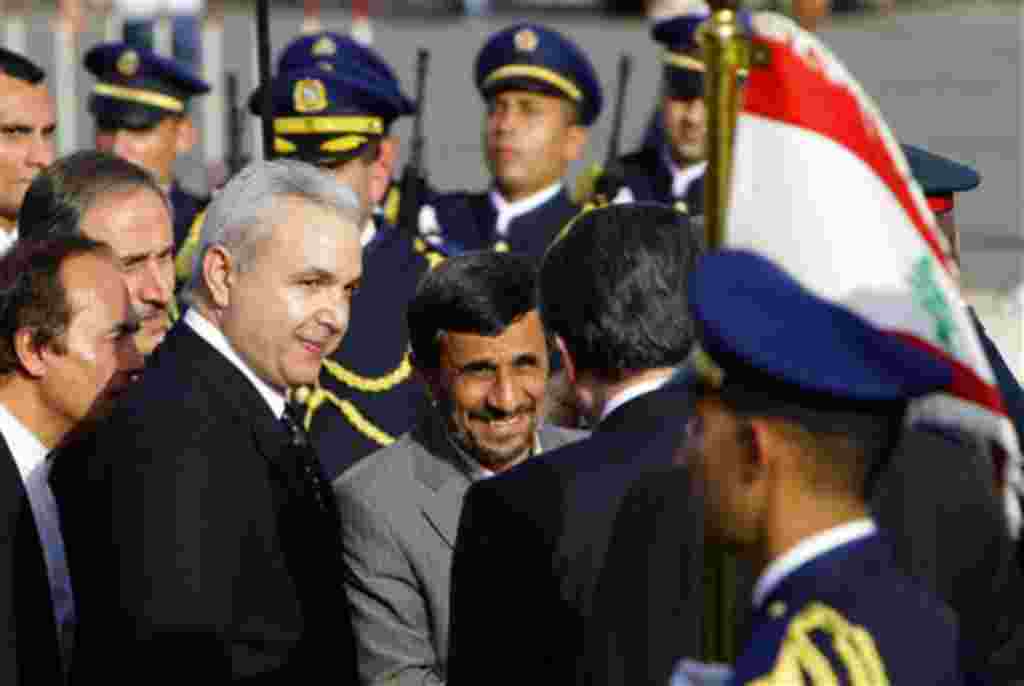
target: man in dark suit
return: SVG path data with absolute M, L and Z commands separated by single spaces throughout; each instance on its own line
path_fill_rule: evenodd
M 562 353 L 564 367 L 577 401 L 596 429 L 590 438 L 542 455 L 493 478 L 475 483 L 468 492 L 459 528 L 452 570 L 452 629 L 448 684 L 665 684 L 677 657 L 696 650 L 701 588 L 700 523 L 697 508 L 685 499 L 663 497 L 664 492 L 688 488 L 687 471 L 671 469 L 672 454 L 691 401 L 685 387 L 665 388 L 664 383 L 689 352 L 693 334 L 686 312 L 686 279 L 700 246 L 684 214 L 654 204 L 610 206 L 584 213 L 554 242 L 543 261 L 540 275 L 541 315 Z M 609 543 L 619 538 L 635 541 L 638 554 L 625 569 L 616 564 L 614 572 L 624 585 L 606 598 L 599 591 Z M 494 622 L 513 643 L 510 659 L 494 660 Z M 662 542 L 656 559 L 647 543 Z M 660 516 L 669 518 L 673 526 L 662 528 Z
M 89 467 L 96 511 L 89 514 L 90 527 L 76 526 L 92 556 L 75 570 L 83 639 L 71 673 L 74 682 L 141 678 L 148 683 L 252 681 L 279 684 L 310 683 L 329 675 L 340 684 L 356 684 L 351 625 L 341 582 L 345 574 L 339 551 L 340 524 L 329 486 L 287 399 L 289 390 L 315 381 L 323 358 L 336 348 L 348 325 L 350 302 L 362 272 L 355 194 L 302 162 L 280 161 L 252 164 L 233 178 L 212 203 L 203 228 L 198 264 L 187 291 L 193 305 L 147 362 L 146 375 L 93 436 Z
M 75 609 L 54 496 L 48 484 L 49 453 L 73 431 L 101 416 L 142 366 L 131 337 L 138 326 L 112 256 L 105 246 L 80 237 L 66 240 L 16 244 L 0 263 L 0 514 L 0 621 L 4 638 L 0 643 L 0 683 L 15 685 L 62 685 L 74 642 Z

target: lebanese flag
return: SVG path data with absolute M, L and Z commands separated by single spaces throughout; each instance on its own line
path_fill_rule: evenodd
M 873 102 L 845 68 L 818 39 L 781 15 L 761 13 L 752 18 L 754 50 L 767 56 L 767 64 L 751 67 L 737 124 L 727 238 L 728 247 L 751 249 L 767 256 L 814 293 L 846 307 L 881 328 L 902 337 L 948 361 L 953 371 L 953 382 L 947 392 L 914 401 L 908 413 L 908 421 L 950 427 L 981 437 L 990 446 L 996 478 L 1004 492 L 1009 525 L 1015 536 L 1020 529 L 1021 453 L 993 374 L 943 252 L 946 242 L 897 142 Z

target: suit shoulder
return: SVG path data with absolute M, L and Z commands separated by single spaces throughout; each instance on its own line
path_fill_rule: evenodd
M 334 480 L 333 485 L 336 493 L 374 493 L 388 489 L 390 484 L 394 484 L 399 481 L 411 481 L 411 461 L 415 443 L 409 432 L 398 438 L 393 444 L 373 452 L 343 472 Z

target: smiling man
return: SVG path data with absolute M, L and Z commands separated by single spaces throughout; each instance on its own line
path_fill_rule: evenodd
M 601 85 L 588 58 L 575 44 L 557 32 L 536 24 L 518 24 L 494 34 L 480 51 L 475 64 L 475 83 L 486 104 L 483 128 L 483 146 L 493 186 L 489 192 L 441 194 L 432 201 L 433 216 L 428 210 L 421 218 L 436 216 L 437 227 L 421 221 L 422 232 L 440 229 L 451 250 L 491 249 L 526 253 L 538 261 L 553 237 L 578 211 L 562 186 L 570 164 L 582 156 L 587 140 L 587 128 L 598 118 L 602 105 Z
M 346 581 L 346 591 L 353 608 L 361 677 L 364 684 L 441 684 L 445 682 L 448 641 L 449 569 L 463 495 L 472 482 L 506 470 L 543 451 L 560 447 L 580 434 L 540 424 L 548 371 L 548 345 L 536 304 L 534 268 L 529 257 L 477 251 L 449 259 L 423 277 L 407 312 L 414 367 L 431 392 L 434 407 L 413 431 L 354 466 L 334 482 L 343 519 L 344 552 L 352 574 Z
M 174 282 L 171 207 L 153 177 L 140 167 L 120 158 L 94 151 L 82 151 L 60 159 L 44 171 L 30 186 L 19 214 L 22 240 L 80 235 L 109 244 L 118 260 L 122 277 L 141 325 L 135 343 L 142 354 L 149 355 L 164 338 L 169 328 Z
M 5 251 L 18 237 L 17 215 L 27 189 L 37 174 L 54 160 L 55 109 L 47 87 L 43 82 L 45 75 L 42 69 L 16 53 L 0 48 L 0 252 Z
M 356 683 L 348 607 L 341 586 L 340 526 L 328 484 L 287 400 L 290 390 L 315 383 L 323 359 L 336 348 L 348 327 L 350 306 L 362 274 L 358 202 L 352 192 L 303 162 L 277 161 L 251 164 L 234 177 L 212 202 L 202 230 L 197 266 L 187 290 L 193 304 L 147 363 L 147 373 L 96 433 L 90 467 L 94 506 L 76 544 L 92 553 L 75 571 L 83 639 L 72 668 L 74 679 L 145 677 L 148 682 L 178 684 L 196 680 L 222 684 L 246 678 L 269 684 L 313 683 L 329 672 L 342 684 Z

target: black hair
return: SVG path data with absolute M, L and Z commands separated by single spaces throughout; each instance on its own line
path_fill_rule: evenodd
M 15 347 L 15 337 L 18 331 L 25 328 L 32 329 L 32 342 L 35 347 L 51 346 L 59 355 L 66 351 L 62 338 L 70 323 L 73 314 L 60 275 L 60 269 L 65 261 L 79 255 L 101 252 L 110 255 L 107 244 L 76 236 L 36 241 L 16 241 L 12 247 L 0 260 L 0 376 L 7 376 L 22 366 Z
M 0 47 L 0 72 L 15 79 L 34 85 L 41 83 L 45 77 L 45 71 L 29 59 L 7 49 Z
M 82 218 L 96 199 L 107 193 L 144 187 L 154 192 L 166 203 L 166 197 L 156 180 L 145 170 L 135 164 L 110 154 L 86 149 L 59 159 L 40 173 L 29 186 L 18 214 L 19 240 L 38 240 L 46 238 L 80 235 Z
M 605 378 L 617 378 L 623 371 L 649 369 L 680 364 L 687 356 L 694 340 L 694 327 L 688 311 L 687 279 L 701 250 L 701 242 L 685 214 L 658 203 L 619 204 L 586 211 L 550 246 L 539 270 L 540 312 L 547 330 L 562 338 L 580 371 L 590 371 Z
M 524 255 L 486 251 L 467 253 L 449 258 L 422 277 L 407 311 L 407 320 L 415 365 L 422 369 L 437 369 L 440 364 L 440 336 L 446 332 L 470 333 L 485 336 L 497 336 L 520 317 L 536 308 L 536 272 L 533 260 Z

